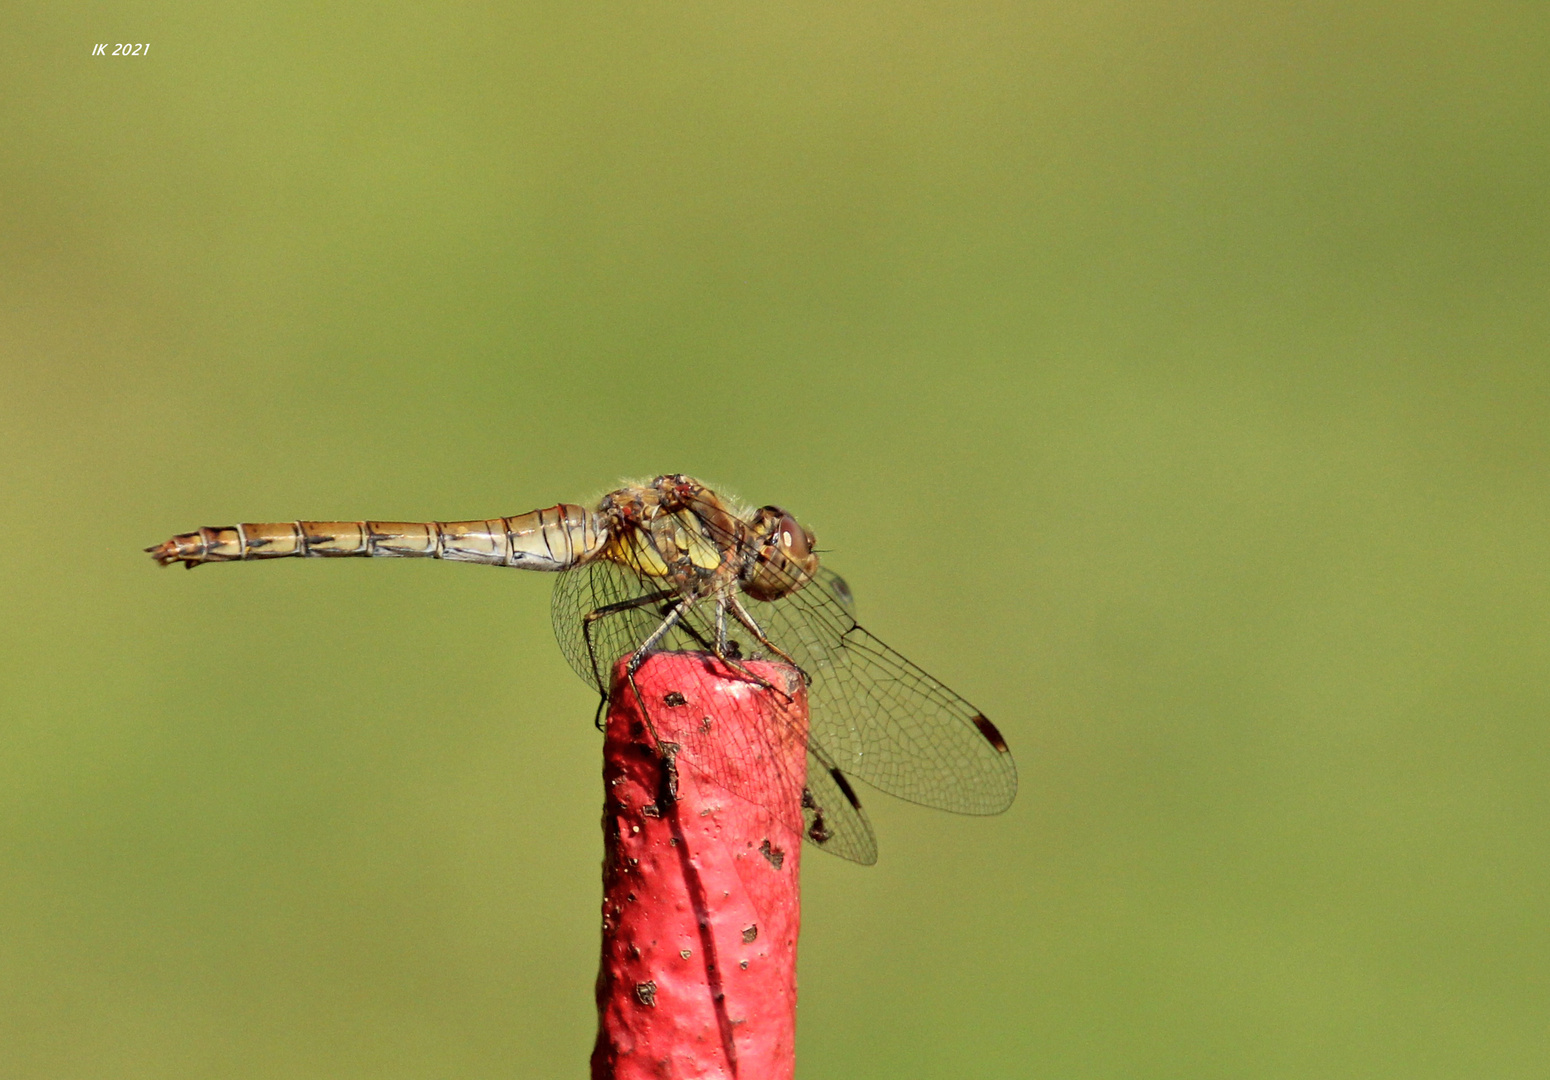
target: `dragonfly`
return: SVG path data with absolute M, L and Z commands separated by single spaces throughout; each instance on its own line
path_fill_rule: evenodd
M 715 745 L 707 718 L 701 736 L 659 741 L 658 750 L 745 798 L 799 784 L 802 820 L 792 823 L 813 846 L 865 865 L 877 861 L 876 838 L 851 779 L 916 804 L 962 814 L 991 815 L 1006 811 L 1015 797 L 1018 773 L 1004 737 L 980 710 L 885 644 L 856 621 L 854 596 L 843 578 L 821 564 L 814 534 L 777 505 L 750 509 L 683 474 L 668 474 L 613 490 L 592 507 L 563 503 L 511 517 L 454 522 L 318 521 L 237 524 L 183 533 L 146 550 L 163 566 L 295 557 L 423 557 L 559 573 L 551 603 L 554 631 L 569 664 L 606 702 L 619 661 L 629 685 L 652 655 L 675 650 L 714 655 L 722 672 L 738 672 L 780 693 L 748 669 L 747 660 L 774 660 L 797 669 L 807 684 L 806 774 L 793 781 L 758 776 L 777 756 L 746 745 Z

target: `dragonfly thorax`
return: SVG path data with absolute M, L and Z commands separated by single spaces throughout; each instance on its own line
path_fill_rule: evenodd
M 780 507 L 766 506 L 750 513 L 732 508 L 705 485 L 682 474 L 671 474 L 612 492 L 602 500 L 597 511 L 609 540 L 601 557 L 626 566 L 642 576 L 663 581 L 663 586 L 687 597 L 722 595 L 737 588 L 759 601 L 775 600 L 799 590 L 815 575 L 819 564 L 813 534 Z
M 742 550 L 746 526 L 708 489 L 684 476 L 660 476 L 649 484 L 624 487 L 604 497 L 597 510 L 609 539 L 601 557 L 626 566 L 644 577 L 662 581 L 663 587 L 686 597 L 703 597 L 734 589 L 746 559 Z

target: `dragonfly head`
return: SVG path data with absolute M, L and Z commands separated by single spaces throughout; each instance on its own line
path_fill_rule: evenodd
M 796 591 L 806 584 L 818 569 L 819 559 L 814 550 L 815 538 L 812 532 L 799 524 L 792 516 L 779 507 L 764 506 L 754 514 L 752 535 L 756 554 L 743 573 L 742 585 L 744 592 L 758 600 L 773 600 Z

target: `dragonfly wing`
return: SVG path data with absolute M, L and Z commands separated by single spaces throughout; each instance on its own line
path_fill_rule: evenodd
M 873 865 L 877 860 L 877 847 L 874 831 L 849 781 L 817 742 L 810 739 L 807 758 L 807 781 L 803 799 L 804 837 L 822 850 L 863 865 Z
M 789 653 L 810 676 L 811 730 L 844 772 L 890 794 L 926 806 L 967 814 L 995 814 L 1007 809 L 1016 794 L 1016 766 L 998 730 L 978 709 L 856 623 L 843 578 L 821 575 L 806 587 L 778 600 L 749 604 L 750 612 L 776 644 Z
M 655 586 L 630 569 L 611 562 L 598 561 L 562 573 L 556 581 L 550 606 L 555 635 L 568 662 L 581 678 L 600 693 L 607 695 L 614 662 L 638 648 L 663 620 L 661 602 L 646 600 L 659 595 L 661 586 Z M 593 620 L 587 617 L 595 612 L 603 612 L 618 609 Z
M 783 580 L 788 589 L 774 600 L 760 601 L 746 594 L 740 599 L 770 641 L 790 657 L 810 676 L 811 734 L 829 751 L 840 770 L 885 792 L 922 805 L 965 814 L 995 814 L 1009 808 L 1017 787 L 1016 766 L 998 730 L 978 709 L 861 627 L 856 621 L 854 598 L 845 580 L 822 565 L 807 582 L 775 563 L 763 566 L 764 578 Z M 716 533 L 716 523 L 707 520 L 704 527 L 723 544 L 735 545 L 739 538 Z
M 857 617 L 853 592 L 844 578 L 826 567 L 821 566 L 813 577 L 817 585 L 830 594 L 842 607 L 847 615 L 853 620 Z
M 565 657 L 585 682 L 606 694 L 613 664 L 633 651 L 661 624 L 665 601 L 655 584 L 618 563 L 598 562 L 563 573 L 556 583 L 551 604 L 555 631 Z M 783 758 L 762 743 L 781 736 L 772 719 L 770 729 L 744 727 L 738 744 L 731 744 L 713 727 L 697 727 L 692 716 L 686 724 L 666 706 L 650 710 L 662 736 L 680 747 L 679 761 L 691 770 L 743 798 L 751 798 L 770 808 L 796 806 L 801 778 L 771 773 L 768 763 Z M 809 735 L 805 789 L 800 794 L 802 819 L 785 822 L 818 848 L 868 866 L 876 861 L 876 839 L 852 787 L 830 755 Z M 708 651 L 715 635 L 713 605 L 693 608 L 662 642 L 659 649 Z M 589 613 L 611 608 L 614 612 L 588 621 Z

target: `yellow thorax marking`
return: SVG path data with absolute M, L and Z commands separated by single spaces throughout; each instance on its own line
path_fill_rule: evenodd
M 678 527 L 675 531 L 675 539 L 680 549 L 686 552 L 692 564 L 703 569 L 714 569 L 720 566 L 722 559 L 721 551 L 702 534 L 699 520 L 693 515 L 687 512 L 681 512 L 675 516 L 678 522 Z
M 645 576 L 654 577 L 667 577 L 668 568 L 655 546 L 648 538 L 636 535 L 625 537 L 613 546 L 613 561 L 621 563 Z

